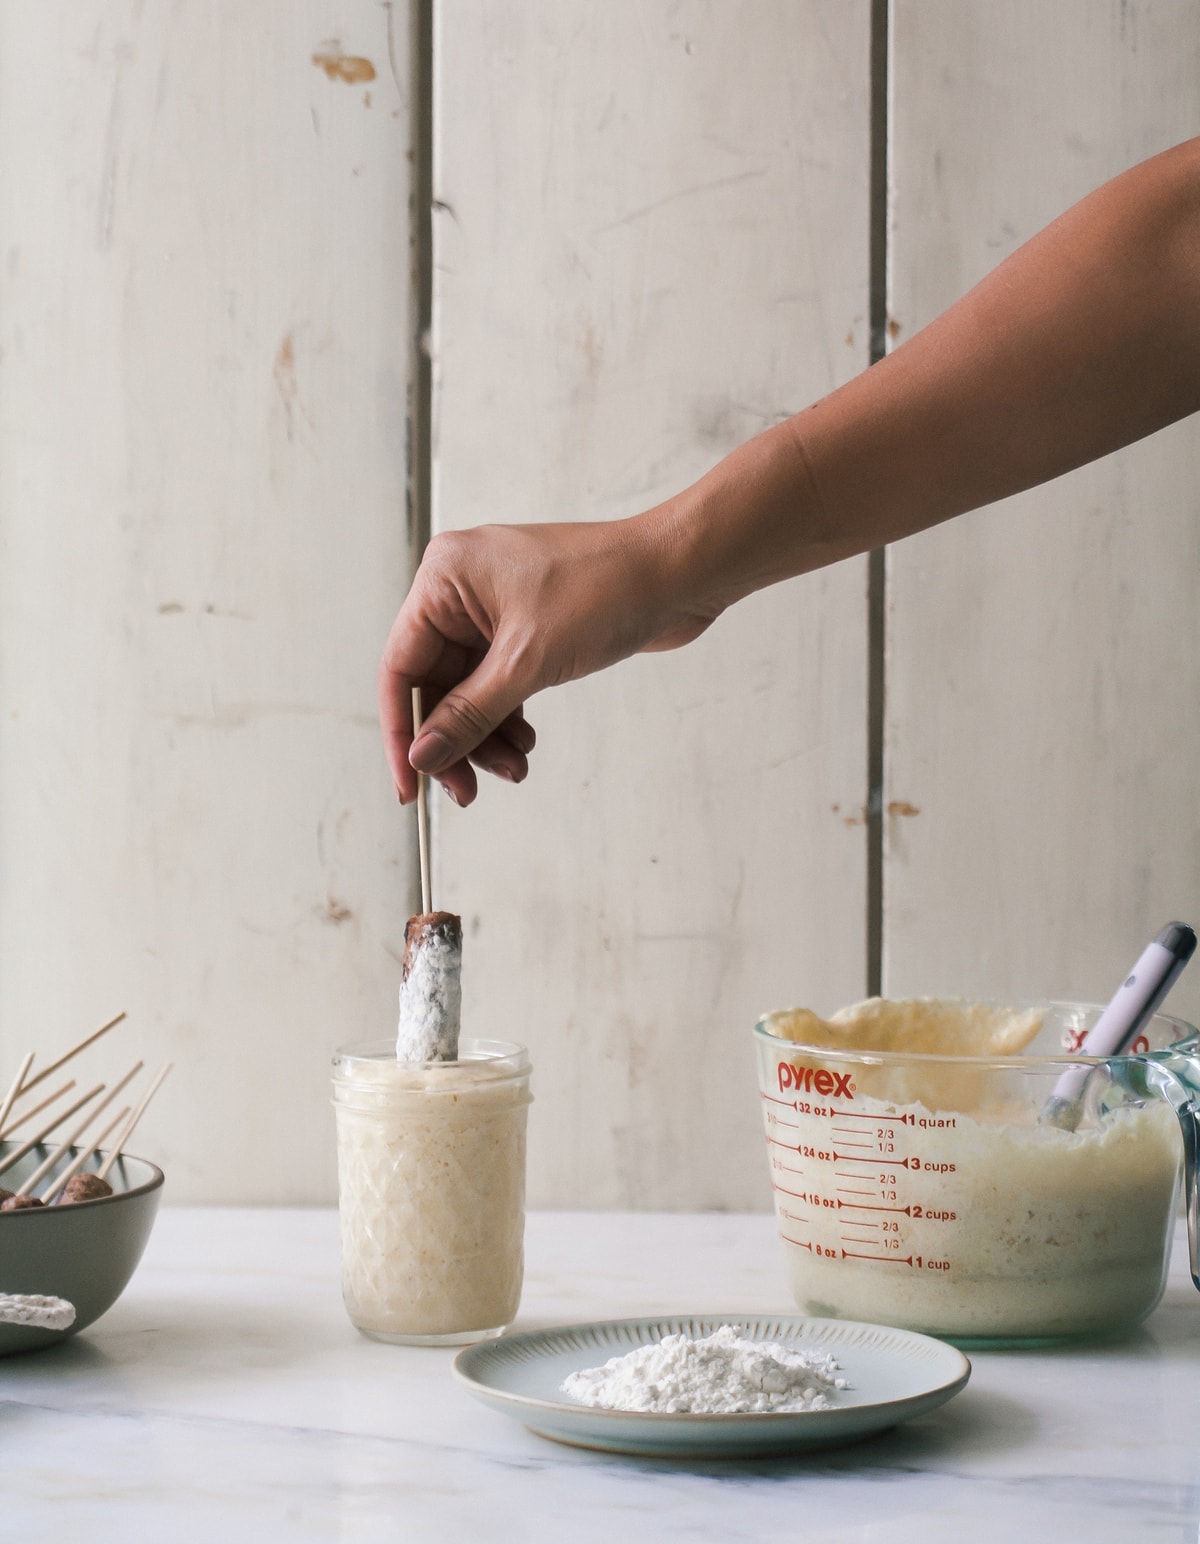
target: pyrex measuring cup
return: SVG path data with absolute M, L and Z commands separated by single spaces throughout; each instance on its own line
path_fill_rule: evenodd
M 789 1013 L 767 1014 L 754 1028 L 775 1208 L 792 1288 L 801 1310 L 814 1315 L 881 1322 L 972 1344 L 1035 1342 L 1106 1332 L 1138 1323 L 1156 1306 L 1164 1289 L 1182 1177 L 1186 1182 L 1192 1275 L 1200 1289 L 1198 1158 L 1200 1151 L 1200 1049 L 1194 1027 L 1162 1014 L 1152 1018 L 1129 1055 L 1086 1060 L 1094 1069 L 1084 1091 L 1078 1128 L 1069 1132 L 1040 1118 L 1063 1070 L 1086 1059 L 1068 1056 L 1103 1010 L 1090 1004 L 1017 1004 L 1044 1010 L 1043 1026 L 1022 1056 L 948 1056 L 837 1049 L 785 1039 Z

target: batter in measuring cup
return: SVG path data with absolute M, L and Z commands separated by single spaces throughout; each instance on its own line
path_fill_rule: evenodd
M 954 1062 L 828 1058 L 824 1070 L 808 1055 L 773 1062 L 774 1089 L 762 1085 L 776 1206 L 793 1292 L 805 1312 L 883 1322 L 963 1339 L 1054 1338 L 1134 1324 L 1154 1308 L 1163 1290 L 1180 1168 L 1180 1137 L 1175 1114 L 1164 1101 L 1116 1106 L 1086 1128 L 1071 1133 L 1037 1122 L 1037 1097 L 1005 1109 L 1006 1085 L 994 1070 Z M 920 1051 L 932 1057 L 954 1055 L 956 1016 L 965 1055 L 995 1056 L 1022 1049 L 1040 1028 L 1040 1016 L 967 1004 L 872 1003 L 836 1015 L 823 1038 L 843 1050 Z M 778 1028 L 816 1046 L 813 1016 L 777 1015 Z

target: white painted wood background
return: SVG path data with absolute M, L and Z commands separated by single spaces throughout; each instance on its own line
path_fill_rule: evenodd
M 435 162 L 435 524 L 440 528 L 497 520 L 615 517 L 635 513 L 689 482 L 735 445 L 861 370 L 867 362 L 868 12 L 867 4 L 672 4 L 443 0 L 434 45 L 438 134 Z M 531 1197 L 548 1205 L 722 1207 L 765 1205 L 767 1186 L 749 1030 L 760 1011 L 797 997 L 854 998 L 864 977 L 865 828 L 852 820 L 865 802 L 866 561 L 861 559 L 753 599 L 686 652 L 647 657 L 534 701 L 527 710 L 541 738 L 526 785 L 491 785 L 468 812 L 441 803 L 438 830 L 440 900 L 465 914 L 464 1015 L 477 1026 L 528 1042 L 537 1068 L 531 1144 Z
M 122 1007 L 130 1022 L 87 1058 L 88 1071 L 122 1070 L 137 1056 L 176 1063 L 134 1147 L 163 1163 L 173 1200 L 310 1201 L 334 1193 L 327 1069 L 332 1046 L 386 1028 L 393 1016 L 395 949 L 411 897 L 409 835 L 380 762 L 372 685 L 378 648 L 409 570 L 404 526 L 408 230 L 407 24 L 388 27 L 390 11 L 366 0 L 74 4 L 71 0 L 27 0 L 0 6 L 0 706 L 0 1069 L 34 1044 L 48 1057 Z M 312 62 L 333 43 L 373 63 L 375 80 L 354 84 Z
M 885 989 L 895 995 L 944 990 L 1107 999 L 1149 936 L 1168 920 L 1200 916 L 1200 423 L 1195 418 L 1052 484 L 890 548 L 886 802 L 921 813 L 889 817 L 885 855 Z M 897 5 L 893 58 L 894 315 L 903 336 L 921 326 L 1059 212 L 1120 170 L 1200 131 L 1200 9 L 1188 0 L 1008 0 L 1002 5 L 923 0 Z M 1192 966 L 1172 995 L 1170 1007 L 1194 1020 L 1200 1011 L 1200 967 Z
M 0 1076 L 30 1044 L 49 1054 L 119 1006 L 132 1018 L 97 1070 L 174 1057 L 177 1066 L 137 1143 L 166 1167 L 174 1201 L 329 1201 L 335 1192 L 326 1062 L 334 1045 L 392 1030 L 399 936 L 414 895 L 411 813 L 395 808 L 374 725 L 373 664 L 415 556 L 404 525 L 410 250 L 409 12 L 406 0 L 6 1 L 0 16 Z M 866 365 L 869 14 L 866 0 L 616 0 L 439 0 L 435 7 L 434 523 L 623 515 L 682 486 L 740 441 Z M 526 1040 L 536 1057 L 530 1200 L 580 1206 L 767 1206 L 748 1031 L 758 1010 L 792 1000 L 827 1009 L 861 994 L 865 976 L 866 564 L 860 559 L 749 601 L 688 652 L 636 661 L 530 705 L 542 740 L 524 788 L 488 784 L 474 809 L 436 808 L 438 898 L 466 915 L 470 1027 Z M 888 989 L 1106 993 L 1148 929 L 1196 912 L 1196 425 L 1186 425 L 1051 488 L 896 547 L 890 555 L 887 779 L 888 823 L 885 951 Z M 903 337 L 1088 187 L 1200 125 L 1200 23 L 1185 0 L 923 1 L 895 6 L 893 309 Z M 1200 977 L 1177 1000 L 1197 1011 Z

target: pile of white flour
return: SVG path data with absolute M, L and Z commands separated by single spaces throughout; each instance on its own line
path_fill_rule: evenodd
M 837 1377 L 838 1365 L 832 1356 L 792 1349 L 776 1342 L 757 1342 L 742 1337 L 734 1326 L 724 1325 L 701 1340 L 676 1333 L 595 1367 L 570 1374 L 560 1388 L 577 1402 L 605 1409 L 662 1413 L 722 1414 L 800 1412 L 830 1408 L 830 1395 L 848 1386 L 846 1378 Z

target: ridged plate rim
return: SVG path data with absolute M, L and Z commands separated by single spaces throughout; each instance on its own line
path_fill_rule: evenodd
M 961 1350 L 928 1336 L 873 1323 L 800 1316 L 724 1314 L 675 1315 L 596 1321 L 510 1334 L 463 1349 L 453 1363 L 454 1376 L 471 1396 L 555 1440 L 611 1451 L 672 1456 L 697 1453 L 741 1455 L 824 1445 L 870 1435 L 935 1408 L 956 1395 L 968 1381 L 972 1366 Z M 705 1336 L 724 1324 L 733 1324 L 750 1339 L 778 1341 L 834 1354 L 852 1384 L 828 1410 L 737 1414 L 670 1414 L 596 1409 L 569 1401 L 556 1388 L 568 1372 L 592 1366 L 673 1333 Z

